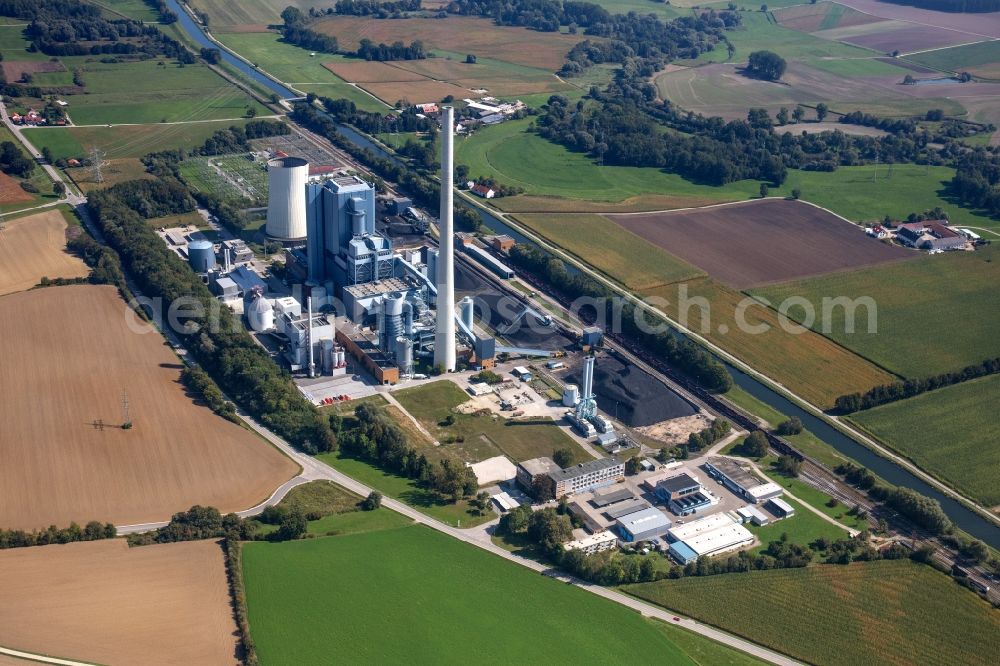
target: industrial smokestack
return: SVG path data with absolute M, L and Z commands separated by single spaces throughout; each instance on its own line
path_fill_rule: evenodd
M 308 367 L 308 375 L 310 378 L 315 377 L 315 365 L 314 360 L 313 337 L 312 295 L 307 298 L 307 316 L 308 326 L 307 333 L 308 355 L 309 360 Z
M 453 175 L 453 143 L 454 111 L 451 106 L 443 106 L 442 111 L 443 120 L 441 150 L 441 180 L 439 222 L 439 255 L 436 262 L 437 306 L 437 314 L 434 353 L 434 365 L 446 371 L 454 371 L 456 367 L 456 337 L 454 283 Z
M 589 355 L 585 360 L 583 371 L 583 376 L 582 397 L 584 400 L 593 399 L 593 380 L 595 357 Z

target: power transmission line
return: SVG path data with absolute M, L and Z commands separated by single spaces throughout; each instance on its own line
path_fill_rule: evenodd
M 95 146 L 90 149 L 91 172 L 95 183 L 104 183 L 103 172 L 103 168 L 107 164 L 104 159 L 107 154 L 96 146 Z

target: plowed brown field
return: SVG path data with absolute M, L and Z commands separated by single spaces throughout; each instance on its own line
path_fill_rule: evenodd
M 0 584 L 4 600 L 0 607 L 0 645 L 13 649 L 102 664 L 186 665 L 224 666 L 237 663 L 235 631 L 222 550 L 216 541 L 174 543 L 131 548 L 122 539 L 0 551 Z
M 297 465 L 254 435 L 193 402 L 179 382 L 180 363 L 159 334 L 152 328 L 137 322 L 113 287 L 84 285 L 50 288 L 0 297 L 0 462 L 0 526 L 7 528 L 34 528 L 93 520 L 130 524 L 162 520 L 195 504 L 212 505 L 225 512 L 248 508 L 266 499 L 274 489 L 296 473 Z M 123 392 L 127 392 L 133 429 L 123 430 Z M 133 332 L 126 322 L 130 319 L 144 334 Z M 93 425 L 102 419 L 107 425 L 102 429 Z
M 739 289 L 916 257 L 916 253 L 883 243 L 866 236 L 859 227 L 820 208 L 797 201 L 770 199 L 688 211 L 608 216 L 611 220 L 657 246 L 706 271 L 710 276 Z
M 66 222 L 59 211 L 52 210 L 6 222 L 0 234 L 0 295 L 26 290 L 36 286 L 42 277 L 57 278 L 68 278 L 85 277 L 90 271 L 84 262 L 66 251 Z

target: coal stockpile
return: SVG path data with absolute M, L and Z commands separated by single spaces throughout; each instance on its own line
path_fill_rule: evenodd
M 633 365 L 624 363 L 610 356 L 602 355 L 595 361 L 594 390 L 598 406 L 604 413 L 617 418 L 630 427 L 648 426 L 665 420 L 693 415 L 697 412 L 696 408 L 651 375 Z M 581 384 L 581 367 L 574 368 L 573 373 L 565 378 L 568 383 Z
M 551 322 L 547 324 L 531 313 L 527 314 L 519 319 L 513 330 L 509 325 L 523 312 L 524 307 L 518 300 L 508 295 L 503 295 L 493 292 L 476 294 L 477 308 L 477 317 L 484 316 L 483 308 L 489 308 L 489 319 L 482 321 L 513 346 L 522 348 L 555 351 L 565 349 L 574 342 L 565 336 L 558 327 Z

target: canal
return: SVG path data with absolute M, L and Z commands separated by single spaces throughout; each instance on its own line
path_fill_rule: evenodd
M 1000 526 L 943 493 L 899 464 L 881 456 L 854 440 L 753 377 L 727 363 L 726 365 L 736 384 L 761 401 L 788 417 L 797 416 L 806 428 L 823 441 L 844 455 L 856 461 L 887 481 L 895 485 L 907 487 L 939 501 L 948 517 L 961 529 L 995 548 L 1000 549 Z M 285 99 L 297 97 L 294 92 L 270 79 L 224 49 L 220 49 L 223 59 L 249 77 Z M 194 41 L 208 48 L 219 48 L 204 33 L 201 28 L 175 0 L 166 0 L 169 7 L 178 14 L 180 25 Z M 338 130 L 353 143 L 378 155 L 398 162 L 398 158 L 356 131 L 352 128 L 338 125 Z M 529 238 L 487 211 L 479 208 L 484 225 L 499 233 L 507 234 L 520 243 L 533 243 Z M 567 264 L 566 269 L 572 273 L 580 273 L 575 267 Z

